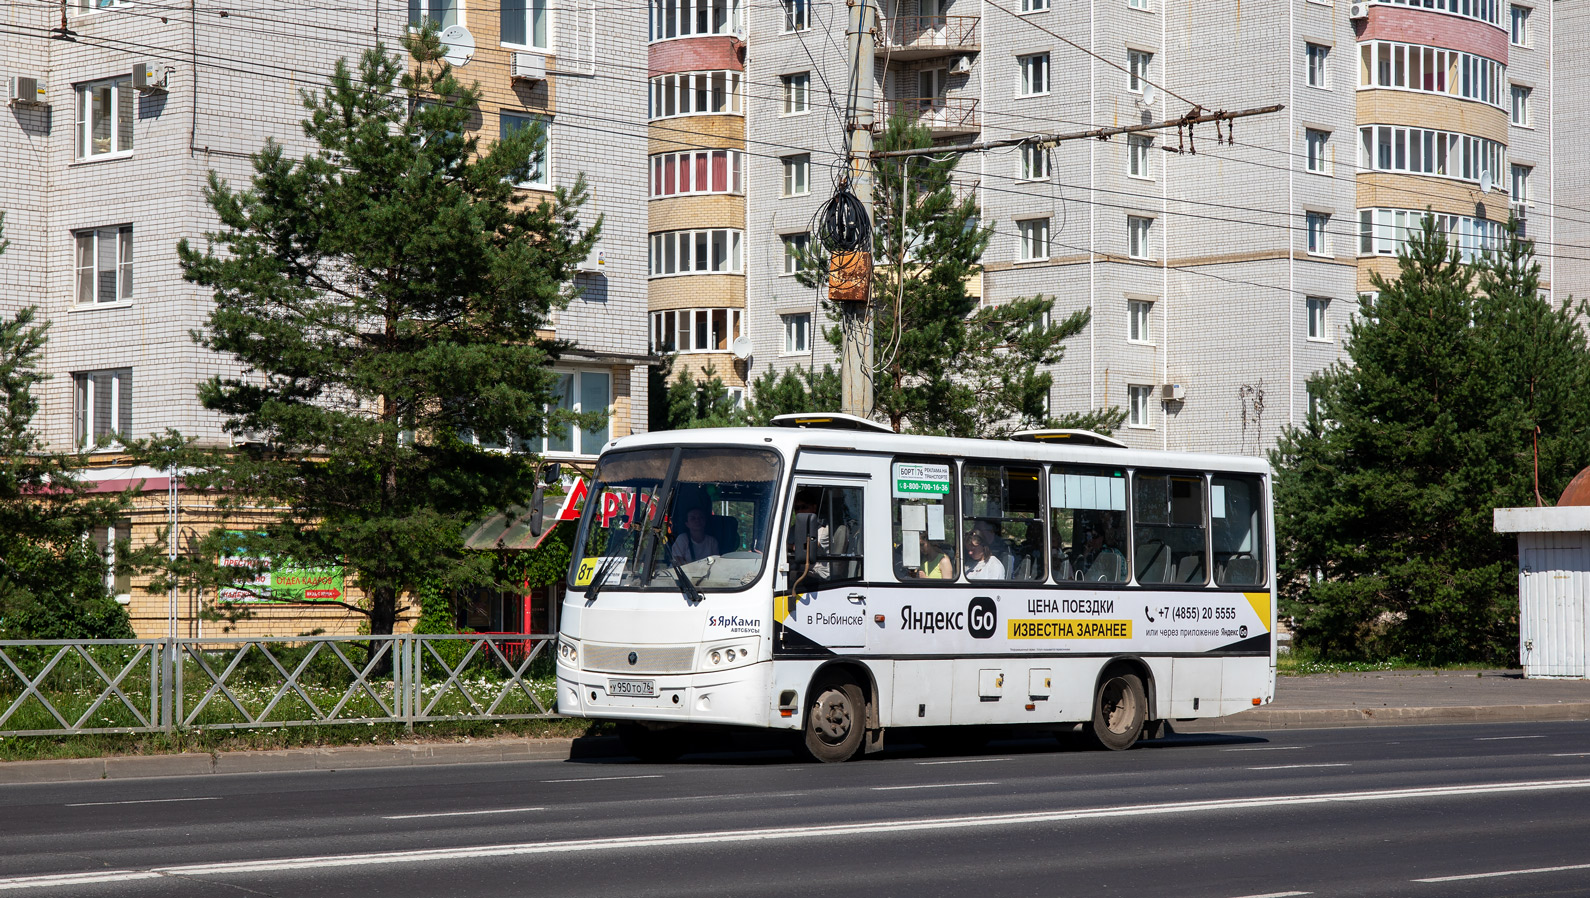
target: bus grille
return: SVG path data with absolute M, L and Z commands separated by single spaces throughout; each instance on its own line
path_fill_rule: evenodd
M 622 673 L 677 673 L 692 671 L 695 647 L 636 647 L 593 645 L 588 644 L 583 647 L 583 668 L 587 670 Z M 628 659 L 632 652 L 636 655 L 636 663 L 630 664 Z

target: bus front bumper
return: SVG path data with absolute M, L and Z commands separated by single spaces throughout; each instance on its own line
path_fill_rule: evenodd
M 560 663 L 557 672 L 557 709 L 560 714 L 597 719 L 642 720 L 663 723 L 686 723 L 767 726 L 770 714 L 778 716 L 769 699 L 771 664 L 763 661 L 726 671 L 687 674 L 630 676 L 573 669 Z

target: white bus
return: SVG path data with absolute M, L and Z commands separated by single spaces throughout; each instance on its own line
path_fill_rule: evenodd
M 806 751 L 822 761 L 840 761 L 880 748 L 887 729 L 960 725 L 1022 725 L 1059 730 L 1079 724 L 1097 745 L 1123 750 L 1171 720 L 1227 715 L 1274 698 L 1275 608 L 1270 469 L 1261 459 L 1135 450 L 1095 433 L 1036 431 L 1005 441 L 901 436 L 845 415 L 786 416 L 773 427 L 674 431 L 625 437 L 607 445 L 597 464 L 578 531 L 561 618 L 557 661 L 558 707 L 565 714 L 618 721 L 627 747 L 647 758 L 678 754 L 692 726 L 721 725 L 801 730 Z

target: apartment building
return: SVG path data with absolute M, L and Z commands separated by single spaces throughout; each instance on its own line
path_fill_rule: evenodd
M 1129 412 L 1120 436 L 1135 447 L 1254 453 L 1273 447 L 1281 427 L 1308 419 L 1308 377 L 1342 358 L 1345 331 L 1374 272 L 1394 273 L 1396 247 L 1427 207 L 1470 255 L 1494 244 L 1510 211 L 1525 217 L 1550 281 L 1558 263 L 1574 265 L 1555 228 L 1590 215 L 1552 214 L 1553 158 L 1566 159 L 1564 129 L 1554 127 L 1554 80 L 1585 76 L 1552 48 L 1570 46 L 1553 21 L 1558 14 L 1586 18 L 1578 3 L 1509 4 L 1504 0 L 1284 0 L 1263 4 L 1169 0 L 884 0 L 874 44 L 880 116 L 906 114 L 946 145 L 1174 119 L 1193 108 L 1230 111 L 1282 103 L 1281 112 L 1236 120 L 1231 126 L 1064 142 L 1051 151 L 1022 146 L 964 155 L 956 181 L 976 194 L 992 237 L 977 290 L 986 304 L 1037 294 L 1053 297 L 1055 317 L 1087 308 L 1093 321 L 1054 369 L 1054 412 L 1116 406 Z M 747 114 L 748 326 L 754 345 L 752 372 L 833 362 L 820 297 L 797 284 L 787 247 L 802 240 L 839 164 L 847 57 L 843 6 L 785 0 L 748 16 Z M 792 159 L 806 170 L 805 190 L 789 190 Z M 1559 114 L 1583 117 L 1582 102 Z
M 403 32 L 426 15 L 440 23 L 460 77 L 478 82 L 485 93 L 477 128 L 485 141 L 537 119 L 549 126 L 549 147 L 523 188 L 529 199 L 586 175 L 593 195 L 581 218 L 603 221 L 603 242 L 576 279 L 579 295 L 553 316 L 553 336 L 576 344 L 562 359 L 565 405 L 610 412 L 609 425 L 537 446 L 553 458 L 588 463 L 609 437 L 645 429 L 647 373 L 644 134 L 643 12 L 635 8 L 596 10 L 590 0 L 555 6 L 536 0 L 475 5 L 471 0 L 425 0 L 425 5 L 286 6 L 192 9 L 111 0 L 13 6 L 0 36 L 10 102 L 0 136 L 8 176 L 0 190 L 10 248 L 0 260 L 0 313 L 35 304 L 51 326 L 37 426 L 52 448 L 91 446 L 98 437 L 155 435 L 171 428 L 211 444 L 227 444 L 220 419 L 199 407 L 195 384 L 236 367 L 193 343 L 188 333 L 204 325 L 212 300 L 202 288 L 182 281 L 174 249 L 182 237 L 200 244 L 216 223 L 202 193 L 210 171 L 239 187 L 251 178 L 250 155 L 272 138 L 292 156 L 307 152 L 300 92 L 319 90 L 339 57 L 353 60 L 378 40 L 397 53 Z M 183 541 L 194 540 L 210 509 L 209 499 L 168 488 L 163 472 L 133 469 L 115 444 L 92 450 L 93 477 L 109 489 L 143 482 L 146 491 L 128 524 L 136 539 L 145 538 L 176 514 Z M 294 606 L 262 608 L 248 627 L 261 632 L 351 631 L 358 621 L 339 611 Z M 167 633 L 169 603 L 118 581 L 140 634 Z M 179 596 L 182 636 L 201 632 L 196 610 L 214 596 Z

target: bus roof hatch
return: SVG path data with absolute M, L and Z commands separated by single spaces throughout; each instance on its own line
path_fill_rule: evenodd
M 1021 431 L 1011 435 L 1012 440 L 1027 442 L 1054 443 L 1065 443 L 1075 445 L 1086 445 L 1117 448 L 1128 448 L 1126 444 L 1118 439 L 1091 431 L 1076 429 L 1040 429 Z
M 864 431 L 893 434 L 894 430 L 888 426 L 872 420 L 852 415 L 840 413 L 794 413 L 775 416 L 770 422 L 773 426 L 797 428 L 828 429 L 856 431 Z

